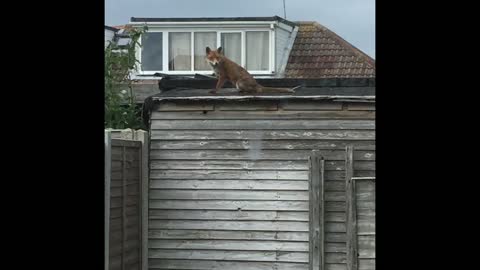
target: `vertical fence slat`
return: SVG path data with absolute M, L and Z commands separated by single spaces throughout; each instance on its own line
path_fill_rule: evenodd
M 309 179 L 309 231 L 309 270 L 324 270 L 324 159 L 315 152 L 309 157 L 310 168 Z
M 110 188 L 111 176 L 111 134 L 109 131 L 105 131 L 104 137 L 105 141 L 105 148 L 104 152 L 105 156 L 104 157 L 105 166 L 104 177 L 105 175 L 104 184 L 104 216 L 104 233 L 105 231 L 104 240 L 104 257 L 105 255 L 104 264 L 105 270 L 109 270 L 109 257 L 110 223 L 110 192 L 111 186 Z
M 320 161 L 320 171 L 319 194 L 319 202 L 318 204 L 320 209 L 319 214 L 319 222 L 320 226 L 319 231 L 319 257 L 320 265 L 319 269 L 321 270 L 325 269 L 324 249 L 325 237 L 324 231 L 325 225 L 325 212 L 324 201 L 325 203 L 324 196 L 324 158 L 322 157 Z
M 353 212 L 356 217 L 357 213 L 358 210 L 356 205 L 357 199 L 356 189 L 358 181 L 367 181 L 373 183 L 374 186 L 375 184 L 375 177 L 352 177 L 352 186 L 351 190 L 353 199 Z M 361 260 L 362 260 L 359 255 L 362 252 L 358 246 L 358 241 L 359 234 L 357 230 L 355 230 L 356 237 L 355 240 L 357 241 L 356 243 L 357 251 L 356 249 L 357 255 L 358 253 L 357 260 L 358 268 L 360 268 Z M 375 269 L 375 258 L 373 258 L 373 264 L 370 257 L 369 259 L 366 259 L 369 270 L 370 269 Z M 369 237 L 373 234 L 368 233 Z M 365 269 L 366 268 L 364 264 L 363 269 Z M 375 233 L 372 235 L 375 236 Z M 375 249 L 374 246 L 373 249 Z
M 345 169 L 346 193 L 347 218 L 346 222 L 347 236 L 347 270 L 358 270 L 357 232 L 356 227 L 357 227 L 357 223 L 355 199 L 355 181 L 351 178 L 353 178 L 353 146 L 347 146 L 346 151 Z

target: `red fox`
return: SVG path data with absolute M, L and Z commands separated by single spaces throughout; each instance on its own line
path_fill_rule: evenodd
M 214 94 L 222 87 L 226 80 L 231 81 L 241 93 L 294 93 L 294 89 L 264 87 L 258 84 L 251 74 L 241 66 L 224 56 L 221 46 L 215 51 L 206 46 L 206 60 L 212 67 L 218 79 L 215 89 L 209 92 Z

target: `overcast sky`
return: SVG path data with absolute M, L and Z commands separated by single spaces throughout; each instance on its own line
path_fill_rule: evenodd
M 105 24 L 110 26 L 128 23 L 131 17 L 233 17 L 277 16 L 284 17 L 283 0 L 105 0 Z M 375 0 L 285 0 L 287 20 L 296 21 L 316 21 L 333 31 L 352 44 L 375 59 Z

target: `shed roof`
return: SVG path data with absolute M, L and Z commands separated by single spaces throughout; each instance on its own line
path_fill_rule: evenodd
M 158 94 L 149 97 L 152 101 L 177 100 L 175 101 L 202 100 L 229 100 L 233 101 L 260 100 L 281 100 L 285 99 L 322 100 L 338 100 L 342 101 L 347 100 L 353 100 L 366 102 L 375 100 L 375 87 L 368 86 L 364 87 L 305 87 L 301 86 L 295 90 L 294 94 L 275 93 L 249 94 L 239 94 L 238 89 L 232 88 L 223 88 L 216 94 L 210 93 L 211 89 L 176 89 L 162 92 Z
M 316 89 L 328 87 L 340 88 L 343 87 L 349 87 L 353 91 L 360 89 L 362 87 L 372 87 L 373 90 L 375 86 L 375 78 L 322 78 L 318 79 L 312 78 L 303 79 L 293 78 L 257 78 L 256 81 L 261 85 L 268 87 L 286 87 L 290 88 L 300 86 L 307 87 L 310 89 Z M 157 82 L 161 91 L 177 89 L 213 89 L 217 83 L 217 79 L 215 77 L 197 74 L 194 78 L 181 76 L 172 76 L 170 75 L 157 73 L 156 75 L 163 78 Z M 232 88 L 236 87 L 232 83 L 227 81 L 224 85 L 225 88 Z

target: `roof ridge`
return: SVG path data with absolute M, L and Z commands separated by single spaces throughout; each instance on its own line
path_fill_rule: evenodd
M 111 26 L 105 25 L 105 28 L 111 30 L 112 31 L 116 31 L 114 32 L 119 31 L 119 29 L 115 27 Z
M 315 21 L 293 21 L 297 24 L 311 24 L 315 23 Z
M 132 27 L 127 24 L 122 24 L 124 25 L 116 25 L 111 27 L 119 29 L 124 29 L 130 27 Z

